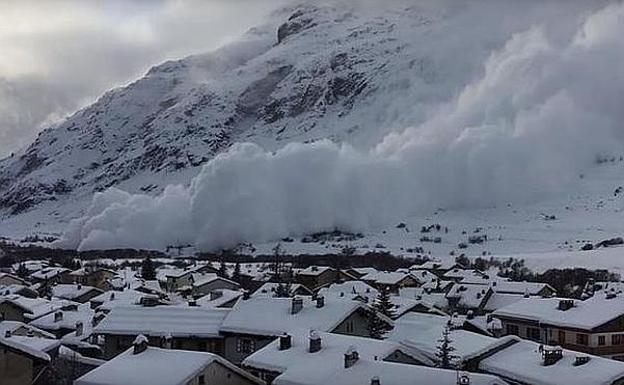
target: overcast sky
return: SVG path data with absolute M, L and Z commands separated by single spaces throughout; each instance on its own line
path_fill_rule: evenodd
M 180 58 L 189 54 L 210 51 L 247 30 L 285 0 L 103 0 L 99 1 L 75 0 L 1 0 L 0 5 L 0 158 L 28 144 L 40 129 L 93 101 L 106 90 L 126 83 L 137 78 L 153 65 L 168 59 Z

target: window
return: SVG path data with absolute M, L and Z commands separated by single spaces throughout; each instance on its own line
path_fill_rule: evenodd
M 237 338 L 237 342 L 236 351 L 240 353 L 246 354 L 250 354 L 254 352 L 256 347 L 255 348 L 255 343 L 256 342 L 251 339 L 247 338 Z
M 200 385 L 204 385 L 206 384 L 205 379 L 205 375 L 200 375 L 198 379 L 198 384 Z
M 577 345 L 588 345 L 588 334 L 578 333 L 576 335 L 576 341 Z
M 606 340 L 605 336 L 601 335 L 602 336 L 598 336 L 598 345 L 602 346 L 606 344 Z
M 620 345 L 624 344 L 624 335 L 622 334 L 613 334 L 611 337 L 611 344 L 614 345 Z
M 506 326 L 507 334 L 510 335 L 519 335 L 519 327 L 516 325 L 511 324 L 507 324 Z
M 541 341 L 541 333 L 539 328 L 528 328 L 527 331 L 528 338 L 535 341 Z

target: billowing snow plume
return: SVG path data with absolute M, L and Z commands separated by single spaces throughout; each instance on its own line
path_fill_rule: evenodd
M 513 36 L 502 48 L 491 54 L 480 77 L 463 88 L 454 99 L 439 106 L 424 123 L 391 134 L 369 151 L 325 141 L 308 144 L 290 144 L 275 152 L 267 152 L 256 144 L 240 143 L 207 163 L 189 187 L 170 186 L 159 196 L 131 195 L 118 190 L 110 190 L 96 195 L 87 214 L 70 225 L 61 246 L 82 248 L 139 247 L 160 248 L 174 244 L 194 243 L 206 250 L 230 246 L 242 241 L 265 241 L 337 227 L 350 230 L 360 230 L 391 223 L 407 215 L 437 207 L 471 207 L 534 199 L 546 194 L 561 192 L 601 155 L 618 153 L 622 150 L 624 111 L 621 107 L 624 94 L 624 5 L 612 5 L 588 17 L 573 34 L 563 38 L 552 39 L 538 26 Z

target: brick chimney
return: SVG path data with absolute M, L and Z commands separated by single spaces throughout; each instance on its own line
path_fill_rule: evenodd
M 292 338 L 289 334 L 285 333 L 279 338 L 279 350 L 281 351 L 290 349 L 292 345 Z
M 133 354 L 135 355 L 139 354 L 143 352 L 147 349 L 148 345 L 148 340 L 143 334 L 137 336 L 133 343 Z
M 314 353 L 320 351 L 322 346 L 321 339 L 320 335 L 315 331 L 314 330 L 310 332 L 309 341 L 309 351 L 310 353 Z
M 359 359 L 359 355 L 355 347 L 351 346 L 344 355 L 344 366 L 345 368 L 349 368 L 353 366 L 358 360 Z
M 302 310 L 303 306 L 303 299 L 299 297 L 296 297 L 292 299 L 291 304 L 292 302 L 291 309 L 291 314 L 296 314 L 300 312 Z

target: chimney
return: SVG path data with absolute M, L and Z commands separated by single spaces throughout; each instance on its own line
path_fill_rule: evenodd
M 112 292 L 110 294 L 109 300 L 110 298 L 110 302 L 111 301 L 115 300 L 115 294 L 116 293 Z
M 573 307 L 574 305 L 574 301 L 570 299 L 562 299 L 559 301 L 558 308 L 558 309 L 562 311 L 566 311 Z
M 315 331 L 314 330 L 310 332 L 309 341 L 309 353 L 313 353 L 317 352 L 321 350 L 321 338 L 319 334 Z
M 279 338 L 279 350 L 281 351 L 290 349 L 292 345 L 292 338 L 289 334 L 285 333 Z
M 295 314 L 299 313 L 302 310 L 303 306 L 303 299 L 298 297 L 296 297 L 292 299 L 291 314 Z
M 59 321 L 63 320 L 63 315 L 62 311 L 56 311 L 54 315 L 54 322 L 61 322 Z
M 562 358 L 563 354 L 561 347 L 546 346 L 540 345 L 540 350 L 542 354 L 543 366 L 549 366 L 554 364 L 558 362 Z
M 188 301 L 188 306 L 191 307 L 196 307 L 198 306 L 196 300 L 192 299 Z
M 378 376 L 375 376 L 371 378 L 371 380 L 370 385 L 381 385 L 380 380 Z
M 573 364 L 575 366 L 580 366 L 585 364 L 589 362 L 590 360 L 590 356 L 584 355 L 577 355 Z
M 470 320 L 474 319 L 474 314 L 473 310 L 468 310 L 467 315 L 467 319 Z
M 75 335 L 78 337 L 82 336 L 84 329 L 83 322 L 79 321 L 77 321 L 75 325 L 76 331 L 75 330 Z
M 359 359 L 359 355 L 355 347 L 351 346 L 344 355 L 344 366 L 345 368 L 349 368 L 353 366 L 358 360 Z
M 243 292 L 242 299 L 245 300 L 249 300 L 250 298 L 250 294 L 248 290 L 244 290 Z
M 82 285 L 79 283 L 77 286 L 77 290 L 81 290 L 82 289 Z
M 5 336 L 3 337 L 7 338 L 10 338 L 12 334 L 11 330 L 7 330 L 5 332 Z
M 148 340 L 143 334 L 137 336 L 133 343 L 133 354 L 135 355 L 139 354 L 143 352 L 147 349 L 148 344 Z
M 321 308 L 324 307 L 325 303 L 324 297 L 322 296 L 318 296 L 316 300 L 316 306 L 317 308 Z

